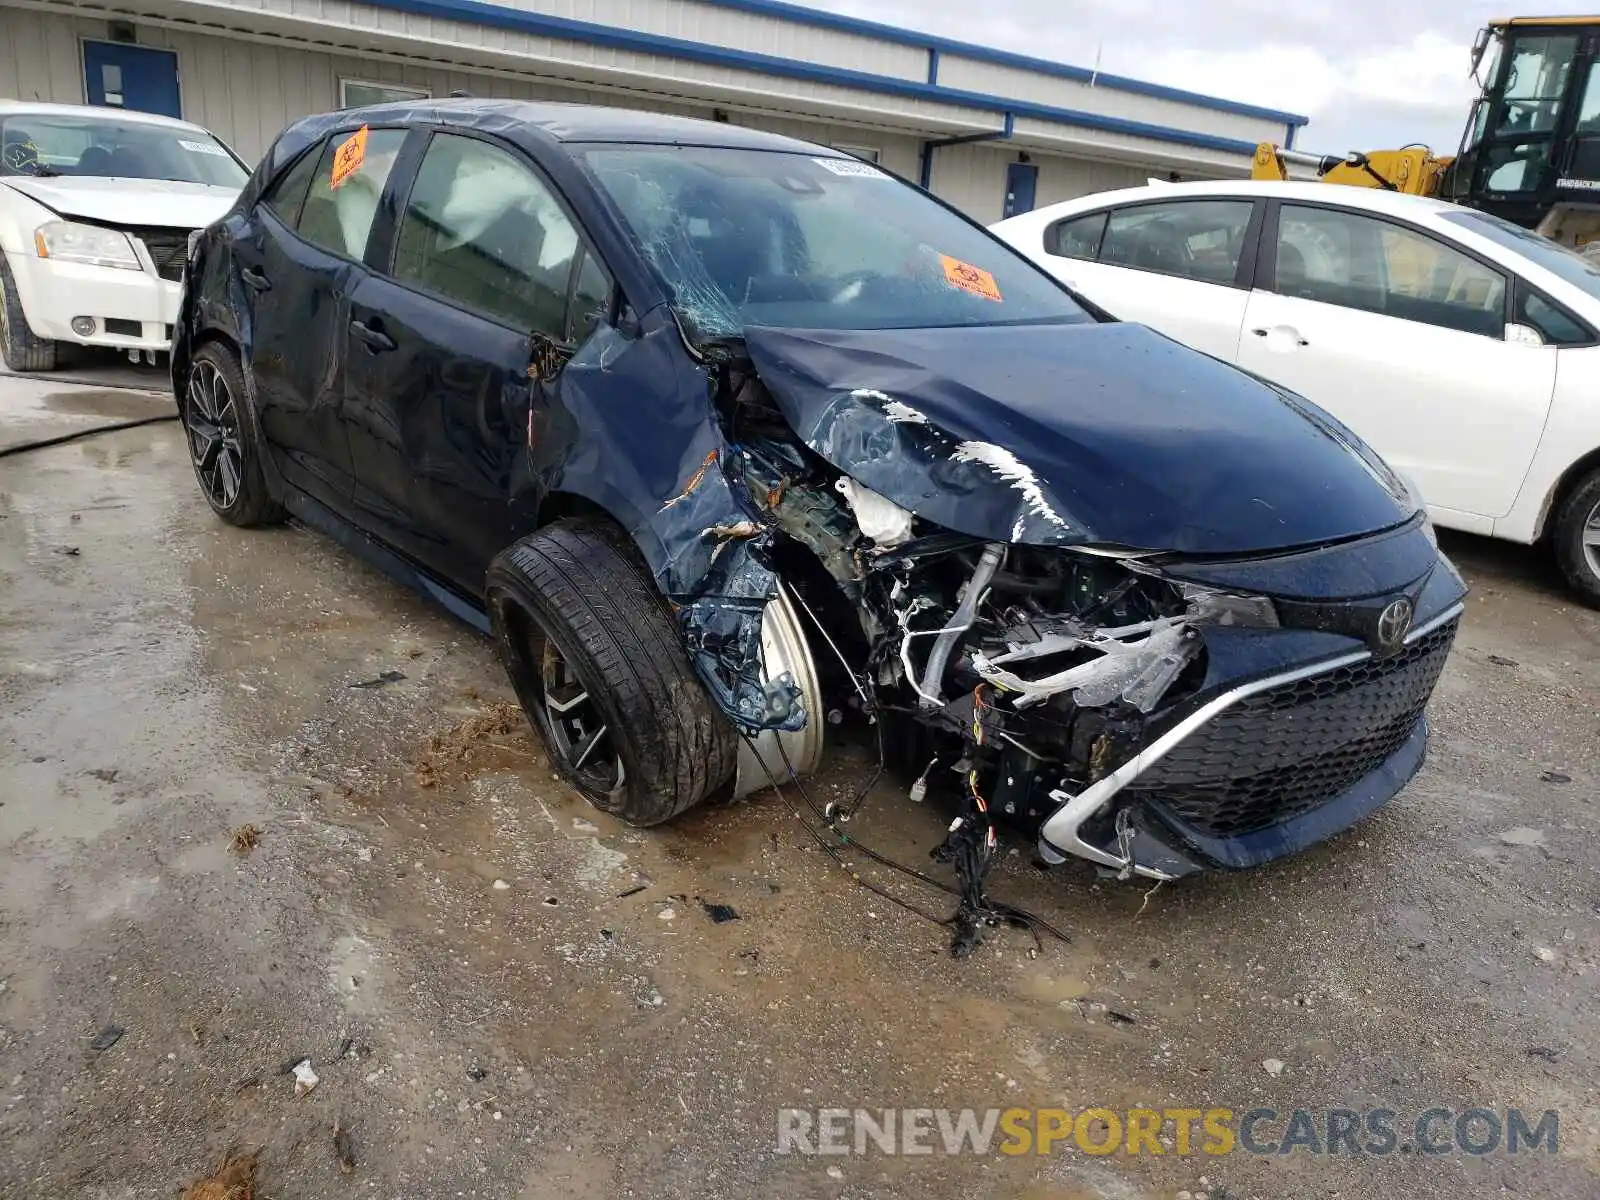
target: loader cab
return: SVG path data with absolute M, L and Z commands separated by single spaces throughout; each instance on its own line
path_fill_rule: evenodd
M 1532 228 L 1560 206 L 1600 207 L 1600 71 L 1594 68 L 1600 56 L 1600 17 L 1577 18 L 1520 18 L 1492 23 L 1481 31 L 1473 52 L 1474 73 L 1483 86 L 1463 136 L 1460 152 L 1442 187 L 1443 196 Z

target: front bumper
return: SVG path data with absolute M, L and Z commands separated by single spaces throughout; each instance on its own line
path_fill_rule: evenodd
M 1399 654 L 1381 660 L 1362 648 L 1268 674 L 1211 693 L 1128 761 L 1077 794 L 1050 793 L 1059 804 L 1040 829 L 1040 851 L 1051 862 L 1072 854 L 1114 869 L 1161 880 L 1208 869 L 1244 869 L 1305 848 L 1352 825 L 1394 796 L 1422 765 L 1427 739 L 1424 709 L 1450 649 L 1464 606 L 1457 600 L 1412 630 Z
M 135 244 L 145 270 L 136 271 L 43 259 L 28 253 L 6 255 L 27 323 L 36 336 L 48 340 L 132 350 L 167 351 L 182 295 L 181 283 L 161 278 L 142 243 Z M 95 331 L 85 336 L 74 331 L 70 321 L 81 316 L 95 320 Z

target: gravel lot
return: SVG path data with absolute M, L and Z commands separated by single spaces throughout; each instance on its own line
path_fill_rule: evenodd
M 785 800 L 767 794 L 642 834 L 596 813 L 551 777 L 486 642 L 304 529 L 240 532 L 214 520 L 196 490 L 178 428 L 169 422 L 0 459 L 0 1197 L 172 1198 L 235 1149 L 259 1152 L 258 1197 L 763 1197 L 1416 1198 L 1502 1195 L 1588 1200 L 1600 1193 L 1600 849 L 1594 835 L 1600 774 L 1600 615 L 1569 603 L 1538 553 L 1469 538 L 1446 539 L 1473 588 L 1464 629 L 1435 699 L 1430 765 L 1394 805 L 1331 845 L 1260 871 L 1145 890 L 1097 880 L 1086 866 L 1036 872 L 1024 852 L 1006 859 L 990 889 L 1070 932 L 1069 946 L 1002 931 L 965 963 L 947 956 L 947 932 L 857 886 L 814 847 Z M 1561 1110 L 1559 1155 L 1251 1155 L 808 1157 L 775 1153 L 778 1107 L 980 1106 L 1491 1109 Z M 113 385 L 160 385 L 159 373 L 118 371 L 80 382 L 0 377 L 0 446 L 170 409 L 170 400 Z M 884 783 L 851 829 L 868 844 L 921 864 L 944 818 Z M 847 752 L 814 785 L 824 797 L 850 790 L 871 763 Z M 869 875 L 900 895 L 942 909 L 910 880 Z M 288 1068 L 308 1058 L 320 1083 L 300 1098 Z M 732 905 L 740 919 L 714 924 L 701 902 Z

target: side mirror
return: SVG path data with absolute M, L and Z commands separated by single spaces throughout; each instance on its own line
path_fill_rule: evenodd
M 1507 344 L 1535 347 L 1543 347 L 1546 343 L 1544 338 L 1538 330 L 1529 325 L 1518 323 L 1507 323 L 1504 329 L 1504 339 Z

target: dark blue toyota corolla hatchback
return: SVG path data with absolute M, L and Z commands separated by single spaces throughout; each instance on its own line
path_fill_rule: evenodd
M 1034 838 L 1047 861 L 1074 855 L 1121 874 L 1163 879 L 1207 868 L 1244 868 L 1329 837 L 1393 797 L 1424 760 L 1426 704 L 1453 640 L 1465 588 L 1437 547 L 1417 498 L 1354 434 L 1301 398 L 1085 305 L 972 221 L 874 166 L 815 145 L 733 126 L 589 107 L 458 100 L 348 111 L 299 121 L 281 135 L 228 217 L 194 238 L 172 372 L 202 491 L 221 518 L 247 526 L 298 516 L 493 634 L 517 693 L 560 770 L 593 804 L 641 826 L 815 768 L 827 740 L 863 735 L 908 769 L 912 795 L 945 788 L 962 810 L 942 851 L 977 898 L 999 825 Z

